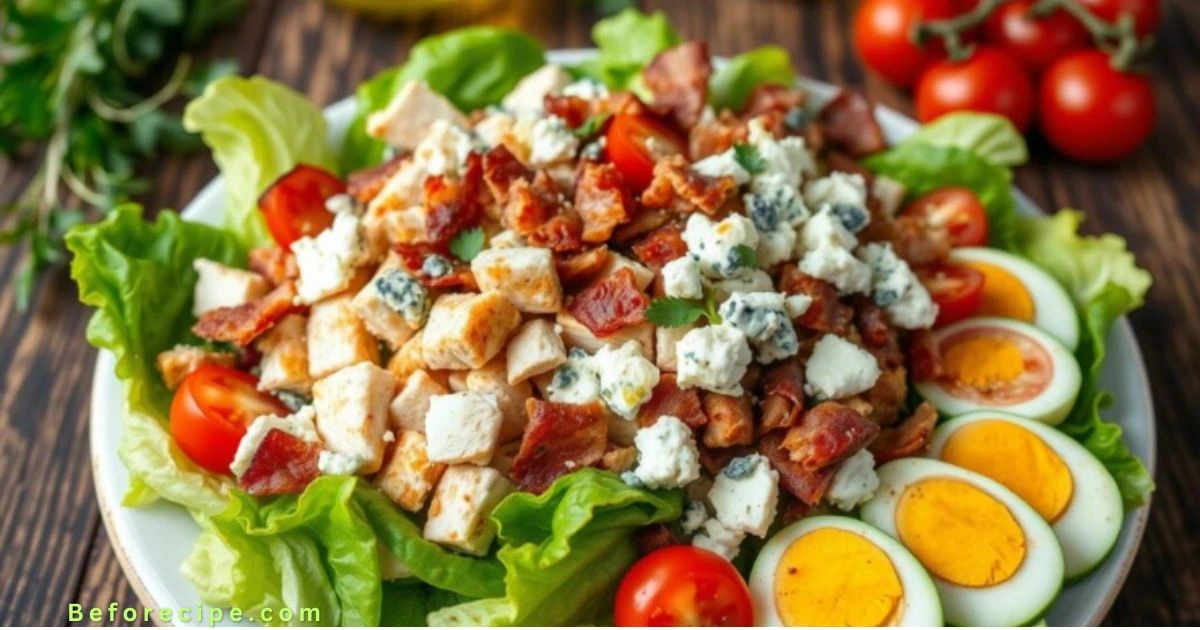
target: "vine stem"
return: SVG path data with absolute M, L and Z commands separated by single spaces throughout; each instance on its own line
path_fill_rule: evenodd
M 949 19 L 924 22 L 918 22 L 909 37 L 916 45 L 922 45 L 931 37 L 940 37 L 944 41 L 950 61 L 961 61 L 969 58 L 973 51 L 973 46 L 962 41 L 961 33 L 981 24 L 1000 6 L 1011 0 L 981 0 L 972 10 Z
M 96 113 L 103 118 L 110 121 L 124 123 L 129 123 L 168 102 L 178 94 L 186 79 L 191 66 L 191 56 L 183 53 L 179 59 L 170 78 L 156 93 L 128 107 L 120 108 L 110 105 L 101 98 L 95 90 L 88 94 L 88 102 Z

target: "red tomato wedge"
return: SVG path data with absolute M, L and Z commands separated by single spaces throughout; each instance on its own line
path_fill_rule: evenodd
M 943 326 L 970 317 L 979 309 L 983 295 L 985 277 L 981 272 L 968 266 L 945 263 L 917 269 L 917 276 L 930 293 L 940 312 L 934 326 Z
M 260 196 L 258 203 L 269 230 L 276 241 L 283 248 L 288 250 L 293 242 L 305 236 L 313 236 L 331 226 L 334 216 L 325 208 L 325 201 L 330 197 L 347 191 L 346 184 L 333 174 L 318 167 L 300 164 L 279 178 Z
M 725 559 L 710 551 L 689 545 L 677 545 L 660 549 L 646 556 L 633 565 L 622 580 L 616 595 L 614 621 L 617 626 L 751 626 L 755 622 L 749 589 L 735 568 Z
M 612 117 L 606 136 L 606 150 L 608 159 L 620 170 L 625 180 L 637 192 L 644 190 L 651 184 L 655 162 L 676 154 L 685 154 L 686 144 L 676 131 L 670 127 L 648 116 L 625 114 L 617 114 Z
M 949 187 L 933 191 L 919 197 L 904 208 L 902 214 L 913 216 L 933 226 L 945 227 L 950 235 L 953 247 L 984 246 L 988 243 L 988 219 L 985 208 L 971 189 L 963 187 Z
M 201 467 L 218 474 L 228 474 L 239 443 L 250 423 L 258 416 L 267 414 L 288 415 L 289 409 L 273 396 L 257 390 L 257 379 L 247 372 L 216 365 L 204 365 L 187 376 L 176 391 L 169 413 L 171 435 L 184 453 Z

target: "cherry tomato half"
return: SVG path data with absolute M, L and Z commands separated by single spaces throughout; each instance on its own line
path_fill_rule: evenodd
M 910 39 L 916 22 L 952 18 L 962 6 L 955 0 L 866 0 L 859 5 L 852 27 L 854 43 L 859 56 L 866 65 L 890 83 L 904 87 L 912 86 L 924 70 L 946 54 L 940 38 L 933 38 L 919 47 Z
M 169 413 L 171 435 L 182 451 L 201 467 L 218 474 L 228 474 L 239 443 L 250 423 L 258 416 L 268 414 L 287 415 L 290 410 L 273 396 L 257 390 L 257 379 L 250 374 L 228 367 L 213 365 L 204 365 L 189 374 L 176 390 Z
M 947 263 L 920 268 L 916 272 L 919 279 L 929 292 L 940 310 L 934 326 L 943 326 L 972 316 L 979 308 L 982 300 L 985 278 L 982 272 L 967 266 Z
M 1144 75 L 1116 70 L 1110 64 L 1107 55 L 1099 50 L 1077 52 L 1060 59 L 1049 68 L 1042 78 L 1039 87 L 1041 119 L 1038 126 L 1051 145 L 1066 155 L 1077 160 L 1091 162 L 1114 161 L 1131 153 L 1146 140 L 1153 130 L 1155 120 L 1156 100 L 1150 81 Z
M 671 155 L 686 153 L 686 144 L 672 128 L 650 117 L 638 115 L 618 114 L 612 117 L 606 136 L 606 150 L 608 158 L 622 174 L 627 182 L 637 191 L 645 190 L 652 182 L 654 165 L 658 160 Z
M 1129 14 L 1133 16 L 1136 34 L 1141 38 L 1156 30 L 1160 23 L 1162 14 L 1160 0 L 1079 0 L 1082 4 L 1100 18 L 1113 24 L 1124 14 Z
M 1045 16 L 1035 18 L 1029 14 L 1030 8 L 1035 4 L 1034 0 L 1016 0 L 1001 5 L 988 18 L 985 25 L 987 39 L 990 43 L 1011 53 L 1032 73 L 1039 73 L 1059 57 L 1068 52 L 1087 47 L 1092 37 L 1081 23 L 1062 9 L 1058 9 Z
M 314 166 L 301 164 L 286 173 L 269 186 L 259 198 L 258 204 L 270 232 L 280 247 L 288 250 L 293 242 L 305 236 L 314 236 L 330 226 L 334 217 L 325 207 L 325 200 L 334 195 L 346 192 L 346 184 L 333 174 Z
M 1005 116 L 1023 133 L 1029 126 L 1033 117 L 1033 82 L 1028 72 L 1012 54 L 994 47 L 979 46 L 968 60 L 960 61 L 945 60 L 934 65 L 922 75 L 916 89 L 916 107 L 918 118 L 923 122 L 928 122 L 952 111 L 972 111 L 993 113 Z
M 953 246 L 958 247 L 987 245 L 988 239 L 988 218 L 984 207 L 972 190 L 964 187 L 949 187 L 932 191 L 915 199 L 902 210 L 902 214 L 915 217 L 930 225 L 945 227 L 949 233 Z
M 688 545 L 678 545 L 663 548 L 649 554 L 633 565 L 622 580 L 615 598 L 614 623 L 619 626 L 752 626 L 754 620 L 750 593 L 746 584 L 735 568 L 724 558 L 708 550 Z

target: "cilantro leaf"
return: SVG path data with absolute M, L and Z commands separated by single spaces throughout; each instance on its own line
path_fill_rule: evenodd
M 756 147 L 747 143 L 737 143 L 733 148 L 735 161 L 744 169 L 752 175 L 760 173 L 764 171 L 766 167 L 766 161 L 761 155 Z
M 742 244 L 734 247 L 733 251 L 739 266 L 747 268 L 758 268 L 758 263 L 756 250 L 746 245 Z
M 484 247 L 486 238 L 482 228 L 477 227 L 458 232 L 449 244 L 450 251 L 457 257 L 465 262 L 470 262 Z
M 706 315 L 706 309 L 702 306 L 686 299 L 666 297 L 653 300 L 645 313 L 647 320 L 660 327 L 679 327 L 688 325 L 696 321 L 701 317 Z
M 589 117 L 578 127 L 574 129 L 572 133 L 578 138 L 583 139 L 587 139 L 599 133 L 611 115 L 607 113 L 601 113 Z

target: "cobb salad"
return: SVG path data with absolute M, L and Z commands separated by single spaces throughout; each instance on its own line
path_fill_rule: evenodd
M 96 307 L 88 341 L 114 352 L 130 405 L 119 452 L 133 480 L 126 504 L 168 500 L 191 510 L 203 532 L 182 569 L 206 602 L 216 606 L 321 608 L 323 623 L 346 625 L 941 625 L 1021 625 L 1039 621 L 1065 582 L 1079 579 L 1103 562 L 1120 532 L 1125 510 L 1146 501 L 1153 483 L 1099 411 L 1107 395 L 1096 384 L 1107 330 L 1116 318 L 1139 305 L 1151 281 L 1116 236 L 1079 237 L 1079 212 L 1018 218 L 1009 187 L 1011 167 L 1026 159 L 1022 137 L 1001 117 L 952 114 L 889 148 L 865 97 L 849 89 L 820 104 L 798 87 L 786 52 L 766 46 L 715 64 L 703 41 L 683 41 L 662 16 L 629 10 L 596 25 L 597 56 L 573 67 L 547 64 L 540 45 L 517 32 L 480 26 L 433 37 L 415 46 L 407 62 L 361 86 L 357 117 L 334 153 L 320 111 L 288 88 L 260 78 L 222 78 L 188 107 L 184 123 L 208 142 L 227 182 L 227 216 L 219 227 L 192 223 L 164 211 L 151 223 L 133 206 L 67 235 L 82 301 Z

